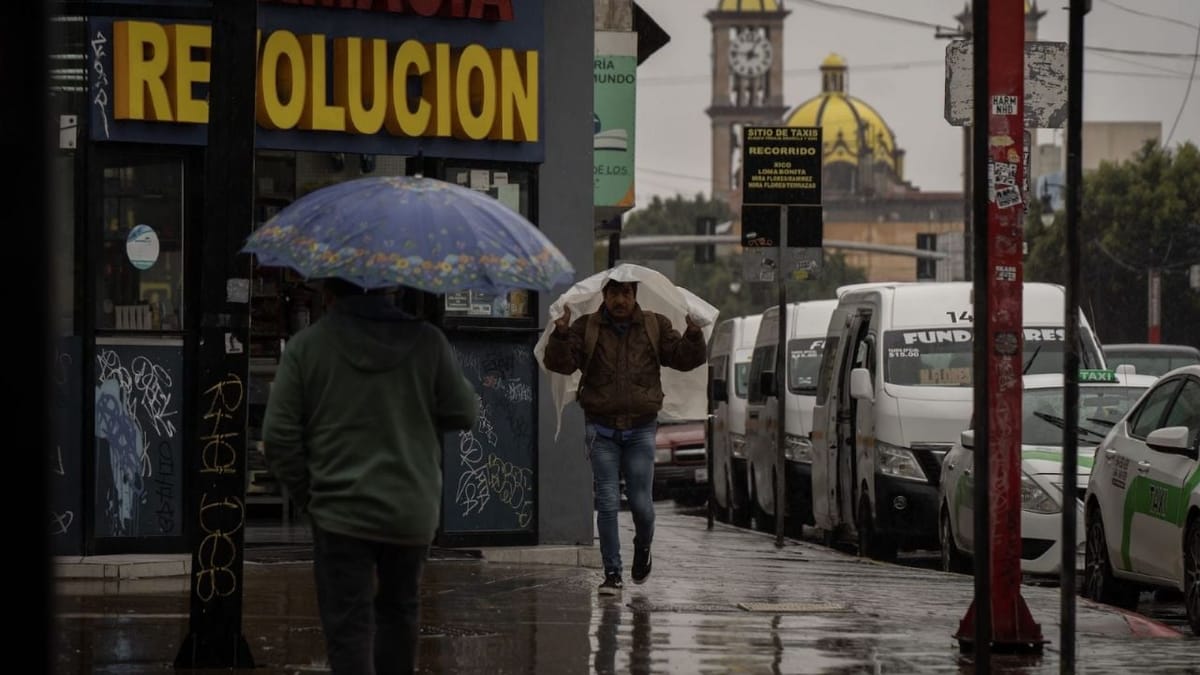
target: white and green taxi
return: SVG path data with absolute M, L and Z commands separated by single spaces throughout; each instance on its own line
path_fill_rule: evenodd
M 1021 493 L 1021 570 L 1029 575 L 1058 575 L 1061 569 L 1062 487 L 1062 445 L 1065 426 L 1062 376 L 1054 374 L 1024 376 L 1022 402 Z M 1079 376 L 1077 494 L 1082 498 L 1093 463 L 1093 450 L 1147 389 L 1156 381 L 1156 377 L 1101 370 L 1083 370 Z M 974 546 L 974 433 L 973 426 L 962 432 L 959 443 L 944 457 L 939 492 L 939 533 L 943 570 L 968 573 Z M 1073 507 L 1078 515 L 1077 568 L 1082 569 L 1084 536 L 1083 510 L 1081 501 Z
M 1163 375 L 1115 427 L 1098 449 L 1085 496 L 1086 514 L 1086 567 L 1084 577 L 1084 595 L 1098 601 L 1134 610 L 1141 589 L 1164 588 L 1182 590 L 1192 631 L 1200 636 L 1200 365 L 1180 367 Z

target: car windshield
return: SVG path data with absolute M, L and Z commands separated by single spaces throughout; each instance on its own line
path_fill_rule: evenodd
M 746 398 L 748 394 L 748 390 L 750 366 L 750 362 L 744 362 L 736 363 L 734 375 L 735 379 L 735 393 L 738 398 Z
M 1155 376 L 1160 376 L 1181 366 L 1200 364 L 1200 357 L 1188 352 L 1158 352 L 1136 351 L 1106 350 L 1105 354 L 1110 367 L 1114 367 L 1121 365 L 1133 365 L 1137 373 Z
M 1078 421 L 1080 444 L 1090 446 L 1097 445 L 1145 391 L 1145 387 L 1080 385 Z M 1062 446 L 1064 420 L 1063 387 L 1025 389 L 1022 402 L 1022 442 L 1027 445 L 1050 446 Z
M 789 349 L 789 360 L 788 369 L 790 390 L 794 393 L 801 394 L 815 394 L 817 387 L 825 338 L 803 338 L 792 340 L 788 343 Z
M 973 333 L 971 328 L 940 328 L 890 331 L 884 334 L 884 361 L 886 381 L 892 384 L 912 386 L 972 387 Z M 1053 374 L 1062 372 L 1065 329 L 1061 327 L 1025 327 L 1024 332 L 1023 374 Z M 1080 327 L 1080 347 L 1082 368 L 1100 368 L 1100 356 L 1089 348 L 1091 344 L 1085 329 Z

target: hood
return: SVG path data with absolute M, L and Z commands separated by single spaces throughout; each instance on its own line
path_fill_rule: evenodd
M 358 295 L 339 298 L 336 302 L 333 311 L 326 317 L 336 338 L 335 345 L 342 357 L 358 370 L 369 372 L 382 372 L 394 369 L 403 362 L 418 338 L 421 321 L 395 307 L 393 296 L 381 295 Z
M 926 444 L 955 444 L 960 440 L 961 432 L 970 425 L 972 402 L 969 389 L 965 389 L 966 397 L 948 400 L 896 399 L 898 419 L 902 436 L 901 443 L 907 447 Z M 926 389 L 950 389 L 942 387 L 927 387 Z
M 1029 475 L 1045 475 L 1060 476 L 1062 472 L 1062 448 L 1053 446 L 1022 445 L 1022 470 Z M 1095 447 L 1079 447 L 1078 452 L 1077 473 L 1079 484 L 1086 487 L 1088 477 L 1093 467 Z

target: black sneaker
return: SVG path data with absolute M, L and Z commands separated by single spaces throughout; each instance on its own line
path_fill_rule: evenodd
M 651 573 L 652 565 L 650 546 L 642 547 L 635 545 L 634 559 L 632 567 L 632 579 L 635 584 L 642 584 Z
M 623 583 L 620 574 L 606 574 L 604 582 L 599 585 L 598 592 L 601 595 L 615 595 L 620 594 L 623 588 Z

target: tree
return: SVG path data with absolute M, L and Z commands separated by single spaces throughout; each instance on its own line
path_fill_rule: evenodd
M 695 264 L 693 245 L 683 245 L 648 252 L 642 249 L 621 252 L 624 259 L 636 259 L 652 257 L 673 259 L 675 266 L 675 283 L 695 293 L 719 309 L 723 319 L 759 313 L 777 303 L 775 285 L 750 284 L 742 282 L 740 247 L 733 247 L 737 252 L 723 255 L 719 247 L 715 263 Z M 623 227 L 623 234 L 630 236 L 656 234 L 693 235 L 697 217 L 714 217 L 718 223 L 730 220 L 732 215 L 727 203 L 698 194 L 690 199 L 677 195 L 665 200 L 656 196 L 646 208 L 628 214 Z M 826 251 L 821 280 L 788 283 L 788 300 L 793 301 L 834 298 L 837 286 L 866 281 L 865 272 L 859 268 L 847 266 L 843 254 Z
M 1082 273 L 1081 301 L 1102 343 L 1146 342 L 1148 331 L 1148 283 L 1150 269 L 1161 270 L 1162 342 L 1200 346 L 1200 292 L 1189 289 L 1188 266 L 1200 262 L 1200 150 L 1191 141 L 1171 151 L 1149 141 L 1133 159 L 1119 164 L 1107 163 L 1084 177 L 1080 229 Z M 1027 219 L 1027 239 L 1031 245 L 1025 271 L 1025 280 L 1065 283 L 1064 218 L 1060 213 L 1049 227 L 1042 226 L 1038 217 Z

